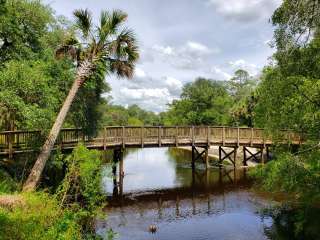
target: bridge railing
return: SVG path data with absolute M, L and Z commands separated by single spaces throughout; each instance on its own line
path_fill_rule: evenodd
M 91 138 L 85 135 L 81 129 L 63 129 L 60 133 L 55 145 L 63 147 L 72 146 L 79 142 L 86 142 L 86 144 L 108 145 L 159 144 L 189 144 L 193 143 L 224 144 L 269 144 L 278 142 L 280 143 L 291 142 L 295 144 L 301 143 L 302 139 L 300 134 L 292 131 L 285 130 L 279 131 L 277 135 L 270 136 L 264 129 L 240 127 L 206 126 L 172 126 L 168 127 L 158 126 L 114 126 L 102 129 L 97 137 Z M 12 153 L 12 152 L 41 147 L 46 135 L 39 131 L 8 131 L 4 132 L 0 132 L 0 152 Z

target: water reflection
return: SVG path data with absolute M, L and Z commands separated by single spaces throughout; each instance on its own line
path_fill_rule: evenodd
M 196 189 L 205 189 L 214 185 L 220 185 L 225 182 L 232 183 L 237 183 L 237 181 L 241 180 L 246 173 L 245 170 L 238 171 L 234 171 L 231 169 L 225 169 L 221 172 L 216 169 L 206 170 L 204 163 L 197 163 L 197 167 L 196 171 L 192 171 L 191 164 L 191 153 L 182 149 L 174 149 L 159 148 L 155 149 L 131 150 L 125 154 L 124 163 L 124 175 L 123 179 L 119 177 L 119 171 L 114 167 L 119 167 L 114 164 L 112 169 L 109 165 L 109 174 L 106 174 L 104 181 L 104 188 L 107 193 L 114 196 L 121 191 L 125 194 L 132 193 L 143 192 L 144 194 L 149 191 L 153 192 L 181 188 L 192 187 Z M 110 169 L 116 174 L 115 178 L 111 177 L 113 176 Z M 115 187 L 117 188 L 115 192 Z
M 119 186 L 119 177 L 116 178 L 116 187 L 118 191 L 112 193 L 113 184 L 109 176 L 105 180 L 105 188 L 110 197 L 105 219 L 98 221 L 98 232 L 102 235 L 111 228 L 120 234 L 120 239 L 253 239 L 267 239 L 264 230 L 265 226 L 269 226 L 272 222 L 271 218 L 261 217 L 257 210 L 269 203 L 247 190 L 251 184 L 246 177 L 246 170 L 233 171 L 232 169 L 220 171 L 214 168 L 205 171 L 204 163 L 197 163 L 196 171 L 191 170 L 191 156 L 189 151 L 173 149 L 145 149 L 128 152 L 124 160 L 124 172 L 123 185 Z M 154 234 L 148 233 L 149 224 L 155 224 L 159 230 Z M 122 188 L 123 194 L 119 194 L 119 188 Z

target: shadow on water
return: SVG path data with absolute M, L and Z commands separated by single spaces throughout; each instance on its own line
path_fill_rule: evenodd
M 198 163 L 195 172 L 191 167 L 191 156 L 189 152 L 172 149 L 142 149 L 128 152 L 124 159 L 124 173 L 123 184 L 119 183 L 119 176 L 114 180 L 117 184 L 113 189 L 113 179 L 109 176 L 104 179 L 106 191 L 109 195 L 108 206 L 105 210 L 107 217 L 103 220 L 97 220 L 97 231 L 103 236 L 110 228 L 119 233 L 119 239 L 249 239 L 267 239 L 264 230 L 265 225 L 269 226 L 272 221 L 271 217 L 263 217 L 258 213 L 258 209 L 270 205 L 268 201 L 257 196 L 249 190 L 251 183 L 248 179 L 246 169 L 232 170 L 211 168 L 206 171 L 204 163 Z M 156 233 L 152 234 L 147 229 L 153 223 L 157 228 Z

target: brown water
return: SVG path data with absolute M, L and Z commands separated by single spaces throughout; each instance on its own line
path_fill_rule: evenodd
M 145 240 L 153 239 L 164 240 L 174 239 L 178 240 L 197 239 L 201 240 L 218 239 L 246 240 L 271 239 L 270 231 L 274 229 L 273 218 L 261 215 L 260 210 L 272 204 L 270 200 L 262 197 L 249 189 L 251 184 L 247 177 L 246 169 L 236 171 L 230 170 L 221 170 L 214 168 L 206 171 L 203 163 L 197 163 L 197 171 L 192 171 L 190 153 L 182 150 L 161 148 L 143 149 L 129 151 L 124 158 L 124 175 L 123 185 L 114 187 L 110 173 L 104 179 L 104 187 L 110 199 L 108 206 L 105 210 L 105 217 L 99 220 L 97 226 L 97 232 L 103 236 L 111 229 L 119 234 L 116 239 Z M 149 232 L 149 227 L 153 223 L 158 230 L 153 234 Z M 121 186 L 123 190 L 123 195 L 119 194 Z M 110 168 L 106 168 L 106 172 L 110 172 Z

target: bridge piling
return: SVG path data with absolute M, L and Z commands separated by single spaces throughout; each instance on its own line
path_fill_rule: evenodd
M 123 193 L 123 180 L 124 176 L 123 157 L 123 148 L 115 148 L 113 152 L 113 160 L 112 169 L 113 177 L 114 191 L 115 193 L 115 189 L 116 189 L 117 196 L 119 194 L 121 197 Z M 119 163 L 119 182 L 117 182 L 117 166 Z
M 221 168 L 224 160 L 229 160 L 233 165 L 235 169 L 236 167 L 236 161 L 238 148 L 237 146 L 233 147 L 228 147 L 234 149 L 229 152 L 222 147 L 224 146 L 219 146 L 219 167 Z
M 195 169 L 195 162 L 203 157 L 204 154 L 204 160 L 207 170 L 210 166 L 209 161 L 209 152 L 208 154 L 209 147 L 207 146 L 203 146 L 199 148 L 203 148 L 203 150 L 202 151 L 198 151 L 197 147 L 193 145 L 192 148 L 192 169 Z

